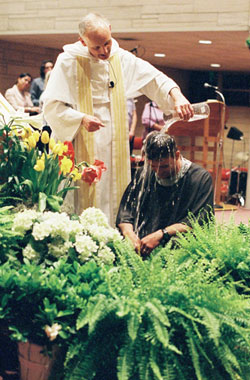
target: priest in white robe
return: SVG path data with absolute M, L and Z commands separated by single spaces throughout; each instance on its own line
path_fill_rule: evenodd
M 75 209 L 77 213 L 90 206 L 99 207 L 107 216 L 110 224 L 114 225 L 119 204 L 124 191 L 130 180 L 129 132 L 126 105 L 126 99 L 136 97 L 143 94 L 157 103 L 166 114 L 171 109 L 175 109 L 181 118 L 188 119 L 193 115 L 192 107 L 175 82 L 150 64 L 127 51 L 119 47 L 118 43 L 112 38 L 110 23 L 103 16 L 91 13 L 84 17 L 79 25 L 80 38 L 78 42 L 64 46 L 64 52 L 59 55 L 44 94 L 44 115 L 53 132 L 53 136 L 62 141 L 68 140 L 73 141 L 76 154 L 77 162 L 86 161 L 92 164 L 95 159 L 103 161 L 107 169 L 103 174 L 100 182 L 91 186 L 83 182 L 77 183 L 80 187 L 75 193 Z

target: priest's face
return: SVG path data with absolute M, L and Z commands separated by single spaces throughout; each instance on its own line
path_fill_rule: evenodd
M 152 169 L 157 175 L 160 179 L 163 179 L 174 178 L 180 169 L 181 162 L 180 159 L 180 153 L 178 150 L 175 157 L 160 158 L 159 160 L 150 160 L 148 161 Z
M 96 30 L 87 32 L 81 39 L 80 37 L 80 39 L 83 44 L 83 45 L 88 47 L 89 52 L 94 58 L 102 60 L 106 60 L 109 58 L 111 50 L 112 45 L 112 41 L 111 32 L 110 28 L 100 28 Z

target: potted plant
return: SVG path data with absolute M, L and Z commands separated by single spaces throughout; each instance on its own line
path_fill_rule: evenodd
M 31 209 L 23 210 L 12 214 L 10 209 L 5 207 L 2 214 L 5 221 L 10 217 L 7 224 L 0 230 L 3 237 L 3 247 L 7 247 L 6 256 L 2 256 L 2 264 L 0 268 L 0 319 L 6 322 L 11 339 L 18 342 L 21 367 L 23 380 L 30 364 L 24 356 L 35 345 L 36 350 L 35 357 L 44 350 L 52 354 L 55 347 L 60 347 L 64 353 L 76 333 L 76 321 L 80 312 L 86 307 L 89 297 L 106 292 L 107 284 L 104 280 L 105 267 L 112 267 L 115 259 L 114 246 L 117 241 L 121 242 L 122 238 L 118 231 L 110 227 L 105 216 L 99 209 L 89 208 L 82 213 L 78 220 L 72 219 L 65 213 L 47 211 L 41 212 Z M 51 370 L 50 361 L 39 354 L 44 363 L 37 365 L 44 374 L 44 380 Z
M 7 124 L 3 116 L 0 112 L 0 188 L 1 192 L 0 201 L 2 205 L 9 204 L 23 203 L 30 207 L 37 204 L 40 211 L 47 209 L 59 211 L 65 196 L 69 190 L 78 188 L 71 185 L 72 181 L 83 180 L 90 184 L 101 179 L 101 174 L 106 169 L 102 161 L 96 160 L 92 166 L 86 162 L 75 163 L 75 159 L 73 146 L 71 142 L 57 142 L 52 138 L 50 138 L 47 131 L 40 132 L 33 129 L 23 118 L 11 118 Z M 39 139 L 45 145 L 44 151 L 40 151 L 37 145 Z
M 61 259 L 51 266 L 46 268 L 32 264 L 26 260 L 18 270 L 7 262 L 0 267 L 1 278 L 0 283 L 0 316 L 8 325 L 9 336 L 18 343 L 22 379 L 33 379 L 23 374 L 31 371 L 36 361 L 36 369 L 40 368 L 41 373 L 45 372 L 42 378 L 47 378 L 51 369 L 49 357 L 59 353 L 65 353 L 68 345 L 76 333 L 75 325 L 78 314 L 86 306 L 89 296 L 97 293 L 100 286 L 103 290 L 103 279 L 102 270 L 93 260 L 81 266 L 78 262 L 68 263 L 65 259 Z M 38 359 L 34 359 L 39 355 L 43 363 L 39 364 Z M 35 356 L 32 357 L 33 348 L 35 348 Z M 30 355 L 25 357 L 25 353 Z

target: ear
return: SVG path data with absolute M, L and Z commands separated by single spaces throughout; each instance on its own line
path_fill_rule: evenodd
M 79 36 L 79 41 L 84 45 L 82 46 L 87 46 L 85 42 L 82 38 L 83 37 Z

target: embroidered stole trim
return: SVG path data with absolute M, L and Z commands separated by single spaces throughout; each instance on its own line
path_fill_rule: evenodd
M 90 82 L 90 70 L 89 59 L 82 57 L 77 57 L 77 70 L 78 92 L 78 98 L 80 110 L 82 112 L 93 116 L 93 111 L 92 94 Z M 81 136 L 75 140 L 75 149 L 78 162 L 86 161 L 90 164 L 94 164 L 94 133 L 89 133 L 83 126 L 80 131 Z M 95 185 L 89 186 L 87 183 L 81 182 L 80 187 L 77 191 L 78 193 L 76 197 L 77 206 L 77 210 L 80 210 L 81 212 L 88 207 L 92 206 L 96 206 L 96 192 Z
M 130 171 L 128 135 L 127 116 L 127 110 L 121 63 L 118 55 L 116 54 L 110 58 L 109 73 L 110 80 L 114 82 L 115 86 L 110 89 L 111 95 L 112 141 L 112 169 L 113 197 L 114 216 L 116 215 L 123 193 L 130 180 Z M 77 69 L 78 91 L 80 111 L 87 114 L 93 115 L 93 108 L 90 78 L 91 77 L 89 59 L 82 57 L 77 57 Z M 81 137 L 78 141 L 76 149 L 78 161 L 88 161 L 91 165 L 96 157 L 94 157 L 94 133 L 87 132 L 85 128 L 81 128 Z M 99 207 L 96 204 L 96 194 L 95 185 L 90 186 L 84 183 L 79 189 L 78 208 L 84 209 L 91 206 Z

